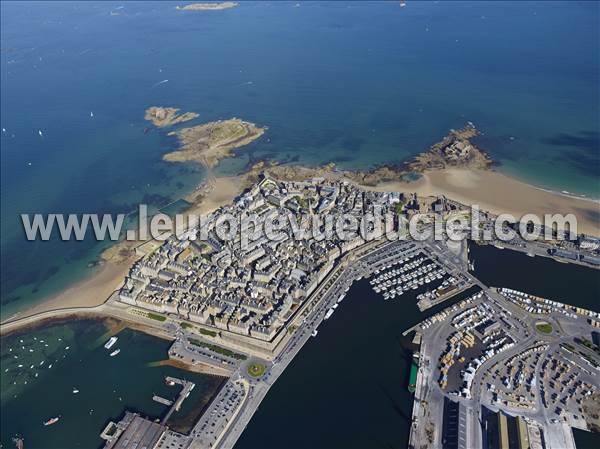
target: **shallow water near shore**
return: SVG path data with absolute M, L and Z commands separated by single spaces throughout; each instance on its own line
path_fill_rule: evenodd
M 160 158 L 177 144 L 163 129 L 144 132 L 143 110 L 152 105 L 174 106 L 201 114 L 192 124 L 236 116 L 270 128 L 265 136 L 239 152 L 239 160 L 225 164 L 225 171 L 239 171 L 249 162 L 268 157 L 287 163 L 316 164 L 332 161 L 343 167 L 362 168 L 384 163 L 399 163 L 441 139 L 449 130 L 471 120 L 485 133 L 478 141 L 501 165 L 500 169 L 541 186 L 600 197 L 598 147 L 598 38 L 598 3 L 449 2 L 410 2 L 402 9 L 397 2 L 306 2 L 295 8 L 293 2 L 244 2 L 229 11 L 177 12 L 171 2 L 132 2 L 122 5 L 110 2 L 53 3 L 2 2 L 1 119 L 6 132 L 1 133 L 2 240 L 1 313 L 4 317 L 61 290 L 91 272 L 87 265 L 97 260 L 103 246 L 90 237 L 84 242 L 25 242 L 19 213 L 129 213 L 141 201 L 158 208 L 184 195 L 203 179 L 203 170 L 190 164 L 166 164 Z
M 180 388 L 165 386 L 164 376 L 172 376 L 189 380 L 197 384 L 180 411 L 174 414 L 170 425 L 183 425 L 188 414 L 199 412 L 221 385 L 222 378 L 194 373 L 167 366 L 154 366 L 153 362 L 167 358 L 168 341 L 128 329 L 119 332 L 117 342 L 109 352 L 103 346 L 106 341 L 108 329 L 102 321 L 83 320 L 45 326 L 23 334 L 16 334 L 2 338 L 1 365 L 1 426 L 0 441 L 5 448 L 12 447 L 11 438 L 18 434 L 24 438 L 26 448 L 52 449 L 79 448 L 91 449 L 101 447 L 103 443 L 99 436 L 104 427 L 110 420 L 118 421 L 126 410 L 137 411 L 154 419 L 163 416 L 167 408 L 151 399 L 154 394 L 170 399 L 175 397 Z M 50 426 L 44 426 L 43 422 L 59 415 L 61 420 Z M 122 350 L 117 356 L 110 357 L 109 353 L 117 348 Z

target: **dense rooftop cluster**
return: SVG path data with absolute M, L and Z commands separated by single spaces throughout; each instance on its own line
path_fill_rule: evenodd
M 220 329 L 270 342 L 332 268 L 340 256 L 365 242 L 359 234 L 345 241 L 334 233 L 331 238 L 321 239 L 314 233 L 308 231 L 303 239 L 296 239 L 288 220 L 283 229 L 282 238 L 273 240 L 264 235 L 244 245 L 238 231 L 233 239 L 221 239 L 213 226 L 220 214 L 231 214 L 245 221 L 246 214 L 253 214 L 261 220 L 267 220 L 271 212 L 298 217 L 316 214 L 353 214 L 358 219 L 377 208 L 384 214 L 393 209 L 401 199 L 401 194 L 364 191 L 347 182 L 313 179 L 307 182 L 279 182 L 266 177 L 233 203 L 216 211 L 202 224 L 210 223 L 208 237 L 202 240 L 178 239 L 173 235 L 156 250 L 143 258 L 133 266 L 119 295 L 121 301 L 144 308 L 178 315 L 185 319 Z

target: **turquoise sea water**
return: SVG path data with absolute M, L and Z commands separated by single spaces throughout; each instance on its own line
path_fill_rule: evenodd
M 84 242 L 26 242 L 19 218 L 20 213 L 111 213 L 132 211 L 141 200 L 158 208 L 184 195 L 202 179 L 203 171 L 195 166 L 163 163 L 160 156 L 177 144 L 164 130 L 144 134 L 143 111 L 151 105 L 175 106 L 200 113 L 199 122 L 237 116 L 269 127 L 267 135 L 240 152 L 239 161 L 224 163 L 221 171 L 236 171 L 252 160 L 271 158 L 290 163 L 314 164 L 333 161 L 341 166 L 363 168 L 384 163 L 398 163 L 426 148 L 453 128 L 472 120 L 484 133 L 479 142 L 501 163 L 500 169 L 541 186 L 600 197 L 598 136 L 599 110 L 599 14 L 597 2 L 410 2 L 402 9 L 397 2 L 308 2 L 296 7 L 294 2 L 242 2 L 238 8 L 215 12 L 180 12 L 166 2 L 38 2 L 1 2 L 1 80 L 1 137 L 1 285 L 2 317 L 65 287 L 86 274 L 104 245 L 89 238 Z

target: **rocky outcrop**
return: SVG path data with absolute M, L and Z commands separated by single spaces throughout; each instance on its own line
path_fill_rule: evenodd
M 431 146 L 429 150 L 416 156 L 408 165 L 408 171 L 422 172 L 426 170 L 433 170 L 454 167 L 484 169 L 489 169 L 493 162 L 486 152 L 472 144 L 470 140 L 479 134 L 474 125 L 469 122 L 464 128 L 457 130 L 451 130 L 449 134 L 441 141 Z
M 161 127 L 172 126 L 176 124 L 185 122 L 197 118 L 198 114 L 193 112 L 189 112 L 178 114 L 179 109 L 166 107 L 149 107 L 145 113 L 145 119 L 152 122 L 154 126 Z

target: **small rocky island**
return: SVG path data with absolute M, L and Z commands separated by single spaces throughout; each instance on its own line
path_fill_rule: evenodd
M 172 162 L 194 161 L 199 162 L 207 167 L 214 167 L 221 159 L 231 156 L 232 150 L 247 145 L 262 136 L 267 128 L 262 128 L 252 123 L 236 118 L 225 120 L 220 120 L 199 125 L 185 128 L 170 132 L 168 136 L 177 136 L 180 145 L 178 149 L 163 156 L 164 160 Z M 145 119 L 151 122 L 154 126 L 162 128 L 186 122 L 196 118 L 200 115 L 192 111 L 180 113 L 178 108 L 164 107 L 150 107 L 145 112 Z
M 466 126 L 458 130 L 450 130 L 449 134 L 441 141 L 433 145 L 427 150 L 417 155 L 411 160 L 399 165 L 383 165 L 366 171 L 360 170 L 345 173 L 346 177 L 359 184 L 363 185 L 374 186 L 382 182 L 406 180 L 412 176 L 417 176 L 426 172 L 451 168 L 486 169 L 491 168 L 493 161 L 486 152 L 473 144 L 470 139 L 480 134 L 470 121 Z
M 238 3 L 229 1 L 224 2 L 212 3 L 198 3 L 190 4 L 183 6 L 177 6 L 176 8 L 177 10 L 190 11 L 216 10 L 229 9 L 238 6 Z
M 149 107 L 145 113 L 145 120 L 152 122 L 152 124 L 158 127 L 165 127 L 189 121 L 198 117 L 198 114 L 193 112 L 188 112 L 179 114 L 179 109 L 166 107 Z
M 180 147 L 177 151 L 166 154 L 164 160 L 173 162 L 196 161 L 207 167 L 214 167 L 221 159 L 231 156 L 232 150 L 247 145 L 262 136 L 267 129 L 237 118 L 226 120 L 221 120 L 183 129 L 168 134 L 179 137 Z
M 409 171 L 422 172 L 426 170 L 437 170 L 452 167 L 463 167 L 479 169 L 486 169 L 490 168 L 492 161 L 486 152 L 476 147 L 470 140 L 479 134 L 479 133 L 473 124 L 469 122 L 464 128 L 457 130 L 451 130 L 449 134 L 441 141 L 431 146 L 429 150 L 416 156 L 414 160 L 408 164 Z

